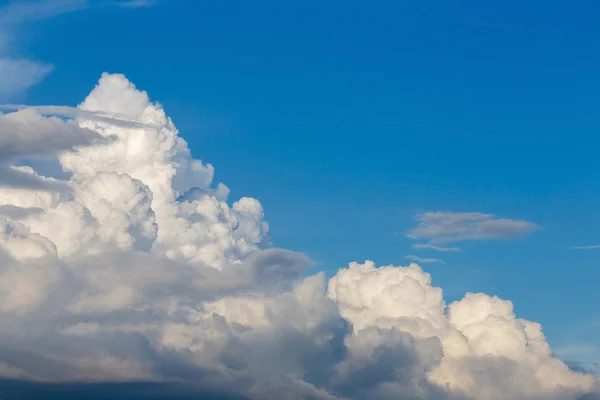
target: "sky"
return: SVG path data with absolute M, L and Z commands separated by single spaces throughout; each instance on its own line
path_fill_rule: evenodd
M 96 160 L 88 149 L 57 162 L 38 155 L 108 140 L 104 131 L 97 133 L 100 116 L 130 130 L 134 120 L 121 121 L 120 113 L 133 119 L 128 103 L 108 99 L 122 83 L 105 83 L 107 89 L 79 108 L 104 72 L 121 74 L 163 106 L 189 147 L 193 158 L 214 165 L 214 180 L 208 179 L 210 167 L 198 167 L 208 185 L 199 185 L 204 193 L 212 193 L 219 181 L 227 185 L 232 212 L 248 212 L 258 233 L 247 231 L 258 248 L 268 241 L 278 248 L 304 253 L 313 260 L 306 277 L 323 270 L 328 280 L 352 262 L 374 261 L 377 266 L 419 264 L 442 290 L 448 304 L 476 291 L 512 301 L 517 316 L 541 323 L 549 344 L 561 359 L 591 366 L 600 360 L 600 327 L 598 271 L 600 208 L 595 150 L 598 143 L 600 94 L 599 5 L 594 2 L 519 1 L 323 2 L 153 0 L 149 1 L 0 1 L 0 79 L 1 104 L 58 105 L 78 108 L 33 111 L 21 118 L 0 116 L 0 131 L 16 133 L 0 138 L 3 185 L 62 193 L 65 179 L 90 179 L 90 172 L 76 164 Z M 188 257 L 174 238 L 160 239 L 161 250 L 169 258 Z M 53 180 L 31 176 L 7 166 L 16 158 Z M 229 261 L 189 257 L 194 262 L 225 263 L 252 253 L 239 243 Z M 28 223 L 30 231 L 42 234 L 53 219 Z M 149 174 L 149 181 L 143 205 L 159 199 Z M 19 139 L 36 130 L 50 133 L 23 142 Z M 73 117 L 85 119 L 82 128 L 63 121 Z M 244 201 L 234 210 L 233 202 L 248 195 L 260 202 Z M 148 239 L 148 221 L 135 226 Z M 61 240 L 48 236 L 62 254 L 71 253 L 60 246 Z M 157 119 L 136 119 L 135 123 L 156 123 Z M 56 116 L 48 129 L 46 114 Z M 263 211 L 269 229 L 259 223 Z M 85 190 L 98 194 L 103 186 Z

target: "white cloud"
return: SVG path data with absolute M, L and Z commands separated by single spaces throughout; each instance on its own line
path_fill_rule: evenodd
M 423 244 L 421 243 L 417 243 L 412 245 L 413 248 L 418 249 L 427 249 L 442 252 L 459 252 L 461 248 L 455 247 L 446 247 L 435 245 L 428 243 Z
M 109 123 L 116 126 L 127 128 L 159 128 L 161 125 L 155 125 L 151 122 L 142 123 L 131 118 L 126 115 L 118 113 L 112 113 L 108 114 L 101 111 L 93 111 L 83 110 L 77 107 L 63 106 L 54 106 L 50 105 L 42 106 L 30 106 L 15 104 L 0 104 L 0 110 L 5 111 L 18 111 L 24 109 L 34 110 L 40 114 L 49 117 L 69 118 L 76 121 L 82 119 L 87 121 L 91 120 Z
M 415 265 L 404 268 L 389 266 L 377 268 L 369 261 L 364 264 L 351 263 L 349 269 L 341 270 L 330 281 L 328 295 L 339 303 L 341 315 L 352 323 L 356 337 L 369 334 L 351 353 L 363 359 L 372 359 L 385 344 L 403 339 L 399 332 L 411 334 L 409 340 L 419 355 L 415 369 L 422 369 L 429 382 L 448 387 L 456 393 L 464 393 L 475 399 L 577 398 L 581 393 L 592 389 L 597 382 L 590 376 L 575 374 L 554 358 L 538 324 L 516 318 L 511 302 L 483 294 L 470 294 L 446 307 L 440 288 L 431 287 L 431 277 Z
M 443 263 L 445 262 L 441 260 L 436 258 L 425 258 L 414 255 L 410 255 L 406 256 L 406 258 L 412 261 L 414 261 L 418 263 Z
M 68 193 L 47 192 L 36 188 L 0 187 L 0 376 L 54 382 L 180 381 L 192 383 L 195 388 L 233 392 L 252 399 L 396 399 L 400 398 L 448 400 L 577 400 L 585 394 L 598 392 L 598 380 L 589 374 L 574 372 L 552 354 L 539 325 L 516 317 L 511 302 L 483 294 L 470 294 L 447 306 L 441 289 L 432 285 L 431 277 L 417 265 L 376 267 L 373 262 L 352 263 L 327 281 L 323 273 L 305 277 L 312 261 L 305 255 L 271 247 L 262 206 L 256 199 L 244 197 L 230 204 L 226 187 L 213 185 L 214 167 L 192 158 L 189 148 L 164 110 L 123 76 L 104 74 L 96 87 L 79 106 L 70 123 L 108 139 L 62 150 L 57 157 L 69 181 L 52 181 L 72 188 Z M 22 173 L 36 174 L 31 170 L 21 168 Z
M 437 246 L 443 243 L 452 243 L 469 240 L 484 240 L 504 238 L 515 238 L 531 232 L 538 228 L 536 224 L 526 221 L 501 218 L 494 215 L 475 212 L 426 212 L 415 217 L 418 222 L 417 226 L 408 232 L 406 236 L 411 239 L 420 240 L 427 239 L 428 243 L 418 245 L 422 248 L 439 249 L 449 251 L 457 248 L 448 248 Z

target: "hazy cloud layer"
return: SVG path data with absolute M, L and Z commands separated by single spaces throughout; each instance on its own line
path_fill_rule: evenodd
M 208 394 L 205 398 L 304 399 L 576 400 L 598 394 L 598 380 L 588 373 L 575 371 L 554 356 L 538 324 L 515 317 L 512 303 L 480 292 L 446 305 L 441 289 L 432 285 L 431 276 L 417 265 L 377 267 L 374 262 L 351 263 L 326 281 L 324 273 L 305 276 L 312 263 L 306 255 L 272 247 L 261 203 L 247 196 L 230 203 L 226 186 L 213 184 L 214 167 L 195 159 L 164 110 L 123 76 L 105 74 L 69 121 L 84 132 L 93 132 L 105 139 L 67 148 L 53 135 L 39 137 L 48 149 L 64 148 L 56 156 L 69 181 L 51 181 L 71 188 L 67 194 L 33 187 L 0 187 L 0 363 L 0 392 L 47 390 L 104 394 L 121 387 L 123 398 L 139 398 L 152 386 L 157 394 L 172 390 L 168 397 Z M 433 213 L 422 220 L 414 235 L 431 240 L 514 236 L 518 228 L 492 216 Z M 9 140 L 8 155 L 16 148 L 32 149 L 25 143 L 16 146 Z M 29 168 L 10 167 L 47 181 Z M 23 388 L 22 381 L 38 382 Z M 61 383 L 50 388 L 44 382 Z
M 8 97 L 16 93 L 20 93 L 43 80 L 43 79 L 54 68 L 50 65 L 25 59 L 18 59 L 0 56 L 0 99 Z

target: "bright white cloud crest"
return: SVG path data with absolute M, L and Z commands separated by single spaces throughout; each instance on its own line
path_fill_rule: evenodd
M 261 204 L 253 198 L 243 198 L 229 206 L 226 186 L 213 187 L 213 167 L 191 157 L 190 151 L 164 110 L 123 76 L 104 74 L 96 87 L 80 105 L 72 121 L 37 134 L 54 152 L 61 142 L 60 165 L 70 176 L 67 192 L 16 186 L 0 188 L 0 256 L 0 374 L 7 377 L 53 381 L 183 380 L 203 386 L 226 388 L 255 399 L 450 399 L 509 400 L 578 399 L 599 389 L 595 377 L 571 371 L 553 355 L 538 324 L 516 318 L 510 302 L 483 294 L 471 294 L 447 306 L 440 288 L 432 286 L 431 277 L 417 265 L 376 267 L 373 262 L 352 263 L 327 282 L 323 274 L 302 278 L 311 260 L 297 253 L 271 247 Z M 81 142 L 78 131 L 105 139 Z M 98 114 L 120 120 L 119 124 L 108 118 L 92 118 Z M 24 174 L 35 175 L 31 169 L 20 168 Z M 8 145 L 3 151 L 18 151 Z

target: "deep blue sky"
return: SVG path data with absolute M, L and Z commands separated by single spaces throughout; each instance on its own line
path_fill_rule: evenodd
M 30 26 L 20 38 L 22 53 L 57 66 L 55 71 L 21 100 L 36 104 L 78 104 L 91 89 L 103 71 L 121 72 L 163 105 L 189 143 L 195 157 L 216 165 L 216 180 L 230 186 L 233 201 L 242 196 L 253 196 L 263 202 L 275 245 L 309 253 L 329 274 L 351 261 L 373 260 L 379 264 L 407 264 L 406 254 L 441 257 L 447 264 L 423 264 L 452 301 L 467 291 L 484 291 L 514 301 L 518 315 L 541 322 L 553 346 L 599 345 L 599 250 L 575 251 L 564 247 L 600 243 L 600 208 L 597 152 L 600 128 L 600 4 L 592 1 L 336 1 L 324 2 L 163 0 L 154 7 L 133 10 L 104 8 L 65 15 Z M 523 238 L 461 244 L 462 253 L 417 253 L 402 233 L 414 226 L 413 214 L 424 210 L 477 211 L 538 223 L 542 229 Z

